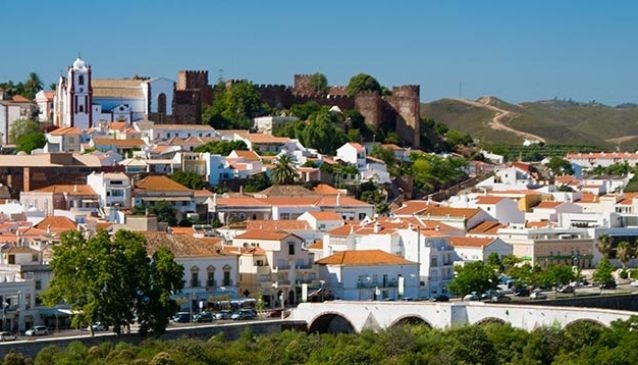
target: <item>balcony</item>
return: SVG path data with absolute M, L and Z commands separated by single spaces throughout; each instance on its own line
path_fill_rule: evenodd
M 201 285 L 201 281 L 199 280 L 190 280 L 190 287 L 200 287 Z
M 224 280 L 221 282 L 221 286 L 233 286 L 233 281 L 231 280 Z
M 273 271 L 273 273 L 281 272 L 283 271 L 287 271 L 291 269 L 291 265 L 287 264 L 288 265 L 279 265 L 274 267 L 272 271 Z
M 209 287 L 217 287 L 217 281 L 215 280 L 207 280 L 206 284 L 208 288 Z

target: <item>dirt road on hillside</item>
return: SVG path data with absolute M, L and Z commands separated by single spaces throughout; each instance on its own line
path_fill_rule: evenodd
M 496 113 L 493 119 L 488 123 L 489 127 L 495 130 L 499 130 L 506 131 L 527 139 L 536 140 L 545 143 L 545 139 L 537 135 L 512 128 L 505 124 L 506 121 L 511 121 L 520 115 L 514 112 L 509 111 L 490 105 L 491 99 L 489 96 L 476 101 L 454 98 L 451 99 L 473 106 L 486 109 Z

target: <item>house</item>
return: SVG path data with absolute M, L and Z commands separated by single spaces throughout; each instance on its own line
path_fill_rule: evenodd
M 161 124 L 149 122 L 143 123 L 133 123 L 134 127 L 141 135 L 143 139 L 145 138 L 146 143 L 150 144 L 162 141 L 166 141 L 172 138 L 179 138 L 183 140 L 194 137 L 204 138 L 212 140 L 219 140 L 220 138 L 214 128 L 208 125 L 202 124 Z
M 103 152 L 107 152 L 112 151 L 124 156 L 133 151 L 138 150 L 143 150 L 146 146 L 145 142 L 140 139 L 126 139 L 104 138 L 93 138 L 89 143 L 89 145 L 99 151 Z
M 37 105 L 32 101 L 19 95 L 11 97 L 4 91 L 0 88 L 0 145 L 5 145 L 16 141 L 9 141 L 9 135 L 15 121 L 22 119 L 30 119 L 33 115 L 37 113 Z
M 543 221 L 558 222 L 561 214 L 566 213 L 583 213 L 583 208 L 575 203 L 556 201 L 541 201 L 537 206 L 533 207 L 531 212 L 525 213 L 525 221 Z
M 337 149 L 336 157 L 341 160 L 350 164 L 354 165 L 359 169 L 364 169 L 366 165 L 367 154 L 365 148 L 361 144 L 353 142 L 348 142 L 342 146 Z
M 44 148 L 44 151 L 49 153 L 62 152 L 78 152 L 82 151 L 81 144 L 89 142 L 88 135 L 84 134 L 78 127 L 64 127 L 62 128 L 58 128 L 46 134 L 47 143 Z
M 457 254 L 464 262 L 479 261 L 486 262 L 488 257 L 493 253 L 496 253 L 501 260 L 504 257 L 512 254 L 512 246 L 506 243 L 498 237 L 487 238 L 483 238 L 467 236 L 460 236 L 458 237 L 450 237 L 449 241 Z
M 232 238 L 232 247 L 236 250 L 249 250 L 250 256 L 240 256 L 240 288 L 251 293 L 263 293 L 264 297 L 272 304 L 271 298 L 279 298 L 283 295 L 284 301 L 291 304 L 300 302 L 302 284 L 312 284 L 316 274 L 309 253 L 304 247 L 304 239 L 294 234 L 283 231 L 251 230 Z
M 278 154 L 283 151 L 292 152 L 300 148 L 299 142 L 286 137 L 278 137 L 266 134 L 256 133 L 249 133 L 242 131 L 234 134 L 233 140 L 239 140 L 244 142 L 251 151 L 258 151 L 261 153 Z
M 20 202 L 26 206 L 34 207 L 48 213 L 46 214 L 53 215 L 55 209 L 66 210 L 72 210 L 89 214 L 96 212 L 99 205 L 99 196 L 88 184 L 56 184 L 44 188 L 28 191 L 24 191 L 20 193 Z
M 525 218 L 524 213 L 518 209 L 517 203 L 511 199 L 499 196 L 483 195 L 478 195 L 471 206 L 477 207 L 486 212 L 503 224 L 516 223 L 523 223 Z
M 207 303 L 224 298 L 238 295 L 239 278 L 238 255 L 223 251 L 221 239 L 217 237 L 197 238 L 187 234 L 174 234 L 163 232 L 141 232 L 147 241 L 147 252 L 150 257 L 161 247 L 167 247 L 173 254 L 176 262 L 184 267 L 184 289 L 179 293 L 173 293 L 172 298 L 176 300 L 183 310 L 189 310 L 193 308 L 199 308 L 199 302 Z
M 304 213 L 296 219 L 298 220 L 307 222 L 313 230 L 322 232 L 326 232 L 338 227 L 344 226 L 344 221 L 342 217 L 338 214 L 334 212 L 312 211 Z
M 42 123 L 51 122 L 53 121 L 54 110 L 53 110 L 55 91 L 49 90 L 41 90 L 36 93 L 35 97 L 35 101 L 37 105 L 38 109 L 38 121 Z
M 34 307 L 40 303 L 36 301 L 38 291 L 43 287 L 36 288 L 36 281 L 41 285 L 42 281 L 50 280 L 51 272 L 47 265 L 41 265 L 41 255 L 38 251 L 31 248 L 11 245 L 0 248 L 0 282 L 0 295 L 3 305 L 3 312 L 1 320 L 2 329 L 14 332 L 21 332 L 40 322 Z
M 254 128 L 258 134 L 259 133 L 267 134 L 271 135 L 273 130 L 278 128 L 283 125 L 297 121 L 299 118 L 292 116 L 265 116 L 253 118 Z
M 160 175 L 150 175 L 134 183 L 133 202 L 135 206 L 152 206 L 164 201 L 169 204 L 175 209 L 178 214 L 178 219 L 182 218 L 187 213 L 196 213 L 196 202 L 193 190 L 186 187 L 166 176 Z
M 565 159 L 571 163 L 576 164 L 583 167 L 584 170 L 590 170 L 595 167 L 599 166 L 604 167 L 608 167 L 615 164 L 622 164 L 626 163 L 630 166 L 636 166 L 638 163 L 638 153 L 622 152 L 607 152 L 593 153 L 570 153 L 566 154 Z
M 335 298 L 345 300 L 373 300 L 415 298 L 419 296 L 418 264 L 381 250 L 358 250 L 356 251 L 341 251 L 320 259 L 316 263 L 319 267 L 319 276 L 324 283 L 322 288 L 326 293 L 331 292 Z
M 131 182 L 128 176 L 123 173 L 106 173 L 102 172 L 98 173 L 93 172 L 87 176 L 87 183 L 98 196 L 100 208 L 105 208 L 116 207 L 124 209 L 128 209 L 131 207 L 132 189 Z

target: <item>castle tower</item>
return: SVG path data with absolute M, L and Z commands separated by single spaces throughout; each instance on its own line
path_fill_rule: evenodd
M 91 67 L 85 61 L 78 57 L 68 69 L 66 78 L 61 77 L 57 89 L 55 106 L 59 109 L 55 111 L 56 117 L 56 125 L 63 127 L 69 127 L 73 126 L 82 129 L 87 129 L 92 127 L 92 110 Z

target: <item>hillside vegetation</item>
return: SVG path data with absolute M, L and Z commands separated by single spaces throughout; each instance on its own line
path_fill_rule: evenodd
M 544 139 L 547 144 L 572 144 L 597 146 L 604 150 L 638 150 L 638 107 L 631 105 L 612 107 L 596 103 L 578 103 L 570 101 L 554 100 L 521 103 L 516 105 L 491 97 L 484 97 L 475 101 L 456 99 L 443 99 L 421 105 L 421 113 L 424 118 L 429 118 L 444 123 L 450 127 L 470 134 L 482 142 L 493 144 L 521 144 L 525 138 L 524 134 L 532 134 Z M 508 116 L 500 118 L 501 128 L 494 124 L 494 118 L 508 111 Z

